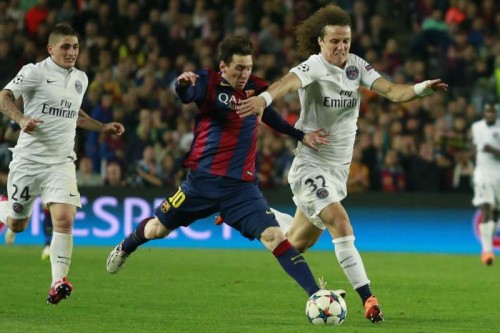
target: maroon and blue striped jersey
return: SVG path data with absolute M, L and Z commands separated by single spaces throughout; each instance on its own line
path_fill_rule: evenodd
M 182 102 L 187 103 L 194 102 L 198 107 L 198 113 L 195 120 L 194 137 L 190 150 L 184 158 L 183 165 L 187 168 L 215 175 L 228 177 L 254 183 L 256 175 L 255 155 L 258 120 L 256 116 L 240 118 L 236 112 L 240 101 L 258 94 L 266 89 L 268 85 L 264 80 L 252 75 L 243 90 L 234 89 L 219 73 L 208 69 L 196 71 L 198 77 L 194 86 L 182 86 L 176 85 L 176 91 Z

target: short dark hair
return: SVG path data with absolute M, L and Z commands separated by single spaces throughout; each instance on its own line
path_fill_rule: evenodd
M 233 55 L 242 55 L 244 56 L 253 54 L 253 45 L 249 37 L 242 35 L 233 35 L 225 38 L 219 45 L 218 51 L 219 53 L 219 60 L 221 60 L 228 64 L 232 61 Z
M 79 37 L 78 34 L 74 28 L 69 25 L 64 23 L 60 23 L 55 26 L 50 32 L 48 40 L 49 44 L 55 44 L 58 37 L 65 36 L 74 36 Z

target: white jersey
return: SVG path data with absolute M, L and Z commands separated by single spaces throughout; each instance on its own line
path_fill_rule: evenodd
M 491 177 L 500 178 L 500 159 L 493 154 L 484 151 L 485 145 L 489 145 L 497 149 L 500 149 L 500 122 L 498 119 L 493 126 L 487 126 L 485 119 L 478 121 L 472 124 L 472 130 L 473 142 L 476 147 L 476 155 L 475 178 L 480 177 Z
M 341 68 L 328 63 L 321 54 L 311 56 L 307 60 L 290 70 L 299 77 L 303 87 L 299 89 L 299 95 L 301 106 L 301 113 L 296 127 L 307 133 L 315 130 L 322 129 L 329 133 L 328 144 L 321 147 L 321 151 L 317 152 L 299 143 L 296 154 L 299 158 L 323 165 L 345 165 L 351 162 L 357 126 L 357 119 L 359 114 L 360 100 L 360 85 L 370 88 L 374 81 L 382 76 L 363 59 L 353 54 L 349 54 L 345 68 Z
M 5 88 L 11 91 L 16 99 L 22 96 L 24 103 L 24 114 L 28 117 L 42 121 L 33 135 L 21 131 L 17 144 L 12 150 L 15 156 L 19 156 L 25 159 L 44 164 L 57 164 L 75 160 L 74 146 L 76 130 L 76 123 L 84 95 L 88 86 L 88 79 L 85 73 L 75 68 L 68 70 L 58 66 L 50 57 L 36 64 L 29 64 L 24 66 L 13 80 L 7 84 Z

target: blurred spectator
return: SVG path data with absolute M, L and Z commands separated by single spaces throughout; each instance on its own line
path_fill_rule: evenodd
M 111 161 L 107 163 L 105 170 L 105 177 L 104 184 L 105 186 L 118 187 L 125 186 L 127 185 L 127 181 L 123 178 L 123 174 L 121 166 L 117 162 L 113 161 Z
M 452 186 L 453 190 L 461 192 L 471 192 L 472 188 L 472 184 L 474 167 L 470 153 L 466 151 L 460 151 L 455 154 L 455 164 L 453 172 L 453 179 Z
M 79 158 L 79 167 L 76 172 L 76 176 L 78 185 L 83 187 L 87 186 L 92 187 L 99 186 L 103 185 L 103 180 L 99 173 L 94 172 L 92 166 L 92 160 L 88 157 L 84 156 Z
M 366 164 L 362 164 L 362 149 L 360 145 L 355 145 L 353 152 L 353 157 L 351 162 L 347 184 L 347 189 L 348 193 L 363 192 L 367 191 L 370 186 L 369 170 Z
M 397 153 L 395 150 L 388 150 L 385 155 L 384 162 L 381 168 L 380 173 L 382 191 L 387 192 L 403 192 L 406 188 L 406 177 L 405 172 L 402 167 L 399 161 Z

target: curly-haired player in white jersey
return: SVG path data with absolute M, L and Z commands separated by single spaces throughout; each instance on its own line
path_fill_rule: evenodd
M 9 172 L 7 188 L 9 197 L 2 197 L 0 204 L 0 221 L 17 233 L 25 230 L 30 218 L 35 198 L 40 195 L 49 208 L 53 223 L 53 237 L 50 249 L 50 258 L 52 270 L 52 281 L 47 299 L 48 303 L 55 304 L 71 295 L 73 287 L 67 279 L 73 248 L 72 230 L 77 207 L 81 207 L 80 196 L 78 191 L 75 170 L 76 155 L 74 149 L 76 127 L 120 136 L 124 131 L 123 125 L 118 123 L 103 124 L 90 117 L 80 108 L 88 83 L 87 75 L 74 67 L 79 53 L 79 43 L 77 33 L 71 26 L 64 24 L 57 24 L 49 35 L 47 49 L 50 56 L 38 63 L 25 65 L 0 93 L 0 111 L 21 126 L 21 132 L 16 146 L 12 148 L 13 159 L 9 166 Z M 22 96 L 24 105 L 23 114 L 13 102 Z
M 414 85 L 394 84 L 382 77 L 363 59 L 349 52 L 351 44 L 350 16 L 338 6 L 325 6 L 301 23 L 297 29 L 298 52 L 308 58 L 258 96 L 243 101 L 239 115 L 243 117 L 259 113 L 275 99 L 282 97 L 289 93 L 298 91 L 301 107 L 301 114 L 296 126 L 306 133 L 323 128 L 329 135 L 328 142 L 318 153 L 298 143 L 296 155 L 288 177 L 297 207 L 296 213 L 288 233 L 289 240 L 300 251 L 304 252 L 318 240 L 326 227 L 332 236 L 337 259 L 351 284 L 360 296 L 365 308 L 365 317 L 374 323 L 384 320 L 377 298 L 372 294 L 369 281 L 361 258 L 354 244 L 353 230 L 346 211 L 340 202 L 347 194 L 346 185 L 350 163 L 352 158 L 360 103 L 360 86 L 362 85 L 395 102 L 404 102 L 442 90 L 447 90 L 447 85 L 439 80 L 429 80 Z M 286 224 L 287 215 L 276 211 L 276 216 L 280 224 Z
M 497 221 L 499 217 L 500 206 L 500 122 L 497 117 L 494 103 L 489 102 L 484 104 L 483 109 L 483 119 L 475 122 L 472 126 L 472 137 L 476 152 L 476 161 L 473 178 L 474 186 L 474 196 L 472 202 L 474 206 L 480 207 L 482 215 L 482 221 L 479 227 L 479 234 L 482 248 L 481 259 L 485 265 L 492 265 L 494 260 L 493 247 L 493 239 L 495 234 Z

